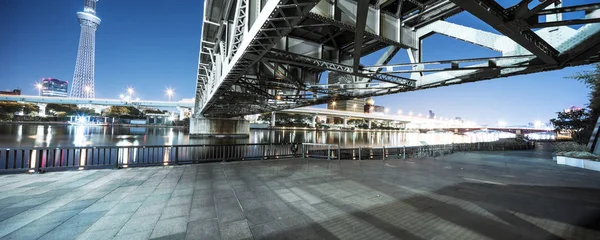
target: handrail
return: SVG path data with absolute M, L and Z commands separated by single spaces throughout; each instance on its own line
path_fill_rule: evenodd
M 0 147 L 0 150 L 6 150 L 4 149 L 11 150 L 9 149 L 28 150 L 51 149 L 61 148 L 78 149 L 101 148 L 129 148 L 152 147 L 195 147 L 204 146 L 208 147 L 215 146 L 245 146 L 268 145 L 281 145 L 300 144 L 304 144 L 299 142 L 297 143 L 255 143 L 233 144 L 228 144 L 224 145 L 222 144 L 181 144 L 159 145 L 143 145 L 121 146 L 107 146 L 109 145 L 101 146 L 80 146 L 58 147 L 59 146 L 51 147 Z
M 460 151 L 493 151 L 529 149 L 534 147 L 535 142 L 506 143 L 494 143 L 496 142 L 446 144 L 422 146 L 374 147 L 342 148 L 337 144 L 302 143 L 302 153 L 298 153 L 298 143 L 275 143 L 239 144 L 220 145 L 214 144 L 179 145 L 110 146 L 64 147 L 4 148 L 0 148 L 0 173 L 7 172 L 35 172 L 74 169 L 105 168 L 121 168 L 152 165 L 173 165 L 208 162 L 217 162 L 293 158 L 300 157 L 304 158 L 349 159 L 361 160 L 366 159 L 377 160 L 433 157 Z

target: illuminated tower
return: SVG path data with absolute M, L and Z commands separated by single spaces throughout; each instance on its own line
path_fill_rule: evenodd
M 95 46 L 95 32 L 101 21 L 96 15 L 96 2 L 99 0 L 84 0 L 84 12 L 78 12 L 77 15 L 81 28 L 80 39 L 72 86 L 70 93 L 70 97 L 75 98 L 95 98 L 94 78 Z

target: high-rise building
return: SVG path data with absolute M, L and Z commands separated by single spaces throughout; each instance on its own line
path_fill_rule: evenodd
M 68 82 L 66 81 L 62 81 L 58 79 L 50 78 L 43 78 L 41 84 L 42 84 L 41 93 L 42 96 L 57 97 L 67 97 L 68 95 Z
M 84 8 L 83 12 L 78 12 L 77 15 L 81 28 L 80 39 L 72 87 L 70 93 L 70 97 L 79 98 L 95 98 L 94 77 L 95 45 L 95 32 L 101 21 L 96 15 L 96 4 L 97 0 L 84 0 Z
M 342 100 L 330 102 L 327 105 L 327 109 L 337 110 L 342 111 L 347 111 L 363 113 L 364 99 L 353 99 L 351 100 Z

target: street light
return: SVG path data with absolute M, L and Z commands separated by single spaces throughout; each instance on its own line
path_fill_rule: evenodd
M 85 86 L 84 88 L 85 94 L 86 92 L 86 97 L 89 97 L 89 93 L 91 89 L 89 86 Z
M 130 100 L 134 92 L 134 89 L 130 87 L 127 89 L 127 90 Z
M 534 127 L 537 128 L 541 128 L 543 124 L 541 121 L 537 120 L 535 121 L 534 122 Z
M 35 87 L 38 89 L 38 96 L 41 96 L 41 90 L 43 87 L 44 86 L 40 83 L 36 83 Z
M 505 121 L 502 120 L 498 121 L 499 128 L 500 127 L 506 127 L 507 123 Z
M 174 93 L 174 90 L 170 88 L 167 88 L 166 91 L 165 91 L 169 99 L 169 103 L 170 102 L 172 97 Z

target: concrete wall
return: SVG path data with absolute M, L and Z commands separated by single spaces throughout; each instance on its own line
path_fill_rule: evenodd
M 249 137 L 250 125 L 249 121 L 241 119 L 215 118 L 199 118 L 192 117 L 190 120 L 190 136 L 193 137 Z

